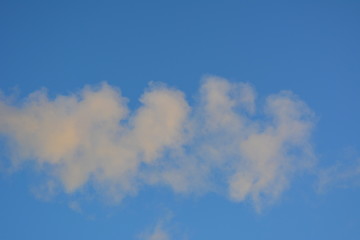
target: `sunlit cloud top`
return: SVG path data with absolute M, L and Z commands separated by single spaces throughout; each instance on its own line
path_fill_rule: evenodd
M 81 189 L 86 185 L 105 192 L 115 199 L 120 200 L 129 194 L 133 194 L 146 186 L 166 185 L 178 193 L 197 193 L 216 192 L 227 196 L 234 201 L 250 200 L 258 207 L 276 200 L 288 186 L 294 174 L 311 166 L 314 160 L 310 139 L 314 121 L 314 114 L 299 98 L 290 92 L 284 91 L 267 97 L 264 103 L 257 104 L 255 89 L 248 83 L 232 83 L 219 77 L 208 77 L 202 81 L 197 102 L 191 105 L 187 101 L 184 93 L 179 90 L 161 85 L 155 85 L 146 90 L 140 99 L 141 105 L 137 110 L 128 110 L 127 101 L 118 88 L 104 83 L 97 87 L 86 86 L 79 93 L 48 98 L 45 89 L 32 93 L 19 105 L 11 104 L 5 97 L 0 103 L 0 133 L 7 137 L 12 153 L 12 164 L 18 167 L 29 160 L 46 175 L 49 182 L 55 183 L 65 192 L 71 194 Z

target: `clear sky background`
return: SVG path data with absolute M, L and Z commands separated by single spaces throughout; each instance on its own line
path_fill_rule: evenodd
M 268 96 L 287 89 L 294 93 L 314 112 L 311 121 L 314 125 L 305 141 L 313 148 L 312 166 L 292 174 L 288 184 L 274 201 L 267 203 L 259 211 L 251 197 L 240 201 L 234 200 L 221 190 L 178 193 L 165 184 L 143 185 L 133 194 L 127 194 L 122 201 L 114 204 L 106 201 L 90 182 L 69 193 L 61 189 L 49 198 L 42 187 L 47 178 L 44 169 L 33 163 L 38 159 L 26 159 L 13 171 L 11 160 L 21 149 L 10 150 L 11 143 L 4 133 L 10 128 L 2 126 L 0 192 L 0 239 L 147 239 L 152 240 L 187 239 L 359 239 L 360 233 L 360 50 L 360 1 L 142 1 L 13 1 L 1 0 L 0 5 L 0 88 L 4 95 L 17 95 L 11 106 L 17 109 L 30 93 L 46 87 L 50 101 L 57 96 L 81 92 L 85 85 L 98 85 L 104 81 L 121 91 L 131 112 L 142 106 L 139 100 L 150 82 L 162 82 L 171 88 L 182 91 L 189 105 L 196 106 L 200 88 L 204 84 L 206 76 L 217 76 L 228 80 L 231 84 L 244 82 L 255 88 L 259 113 L 250 119 L 266 121 L 261 109 Z M 12 113 L 1 108 L 0 119 Z M 171 161 L 171 155 L 164 155 L 161 159 Z M 11 129 L 10 137 L 17 135 Z

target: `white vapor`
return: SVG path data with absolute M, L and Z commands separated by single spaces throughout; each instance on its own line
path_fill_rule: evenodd
M 172 221 L 173 215 L 170 211 L 166 215 L 161 218 L 157 220 L 156 224 L 151 226 L 151 227 L 140 233 L 137 237 L 142 240 L 160 240 L 181 239 L 187 239 L 183 233 L 179 233 L 178 228 Z
M 142 186 L 159 184 L 168 185 L 176 192 L 193 193 L 213 191 L 226 193 L 234 201 L 252 200 L 257 206 L 275 200 L 288 185 L 294 173 L 310 166 L 314 159 L 309 139 L 313 125 L 313 114 L 305 104 L 290 92 L 282 92 L 268 97 L 263 107 L 256 109 L 256 94 L 251 85 L 244 83 L 231 83 L 224 79 L 210 76 L 202 82 L 198 102 L 190 108 L 183 93 L 177 90 L 163 86 L 155 86 L 146 91 L 140 100 L 143 106 L 131 113 L 127 107 L 127 100 L 121 94 L 119 90 L 105 83 L 97 88 L 85 87 L 81 93 L 49 99 L 44 90 L 32 93 L 20 107 L 10 103 L 5 99 L 0 101 L 0 134 L 6 136 L 13 153 L 12 161 L 15 166 L 30 160 L 51 178 L 61 184 L 65 192 L 72 193 L 79 190 L 89 183 L 96 188 L 104 189 L 115 198 L 120 199 L 126 195 L 134 193 Z
M 170 240 L 170 237 L 168 233 L 164 228 L 162 225 L 163 224 L 158 223 L 155 227 L 150 233 L 145 233 L 140 236 L 142 238 L 140 239 L 149 240 Z
M 338 162 L 330 167 L 321 169 L 318 173 L 318 180 L 316 186 L 318 192 L 322 193 L 328 191 L 332 188 L 348 188 L 354 185 L 359 187 L 360 183 L 360 159 L 355 159 L 355 160 Z

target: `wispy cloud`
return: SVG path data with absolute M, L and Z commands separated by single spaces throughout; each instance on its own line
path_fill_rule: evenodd
M 170 237 L 168 233 L 164 228 L 164 226 L 160 223 L 158 223 L 151 232 L 142 234 L 141 237 L 141 239 L 146 240 L 170 240 Z
M 360 185 L 360 159 L 355 160 L 339 162 L 329 167 L 319 170 L 318 173 L 317 189 L 320 193 L 325 192 L 333 188 L 347 188 L 356 185 Z
M 175 192 L 188 193 L 200 193 L 214 191 L 226 194 L 234 201 L 251 200 L 258 206 L 276 199 L 289 184 L 293 174 L 310 166 L 314 158 L 309 140 L 314 122 L 313 114 L 301 100 L 290 92 L 282 92 L 267 97 L 265 103 L 256 108 L 256 93 L 251 85 L 244 83 L 231 83 L 224 79 L 210 76 L 203 81 L 199 94 L 198 102 L 190 106 L 181 91 L 161 85 L 151 86 L 140 99 L 142 106 L 132 113 L 127 107 L 127 99 L 122 96 L 120 90 L 105 83 L 98 87 L 85 87 L 80 93 L 49 99 L 44 89 L 33 93 L 19 106 L 4 100 L 0 101 L 0 134 L 6 135 L 13 152 L 12 162 L 16 166 L 28 161 L 35 163 L 51 180 L 60 183 L 66 193 L 73 193 L 88 184 L 107 193 L 114 198 L 120 199 L 127 195 L 136 193 L 141 186 L 160 184 L 170 186 Z
M 185 237 L 184 233 L 179 233 L 176 225 L 175 227 L 173 221 L 173 213 L 169 212 L 161 218 L 157 220 L 157 222 L 149 228 L 145 230 L 145 231 L 138 235 L 138 238 L 142 240 L 162 240 L 181 239 L 187 239 L 187 237 Z

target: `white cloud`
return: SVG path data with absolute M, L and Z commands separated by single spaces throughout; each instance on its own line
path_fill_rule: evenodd
M 260 125 L 247 135 L 245 139 L 239 139 L 240 156 L 243 160 L 239 166 L 236 172 L 230 180 L 230 196 L 236 200 L 242 200 L 249 196 L 258 204 L 261 199 L 261 195 L 265 194 L 268 197 L 277 198 L 287 185 L 291 174 L 294 171 L 310 165 L 313 159 L 314 159 L 308 139 L 312 126 L 311 113 L 303 103 L 297 99 L 290 93 L 283 92 L 277 95 L 271 96 L 267 99 L 265 109 L 267 115 L 271 121 Z
M 347 188 L 351 186 L 360 184 L 360 159 L 354 160 L 344 160 L 333 165 L 329 167 L 318 170 L 318 179 L 316 187 L 319 192 L 325 192 L 332 188 Z
M 169 240 L 170 238 L 168 233 L 164 230 L 162 225 L 156 225 L 156 226 L 150 234 L 144 236 L 143 239 L 146 240 Z
M 211 191 L 227 193 L 235 202 L 250 199 L 259 207 L 264 201 L 276 199 L 287 186 L 294 173 L 309 166 L 314 158 L 309 140 L 313 123 L 312 114 L 305 104 L 290 92 L 283 92 L 268 97 L 264 108 L 260 107 L 256 108 L 256 94 L 251 85 L 244 83 L 231 83 L 224 79 L 213 77 L 204 80 L 200 90 L 199 102 L 190 108 L 182 92 L 162 86 L 153 87 L 144 93 L 140 100 L 142 106 L 132 113 L 126 106 L 127 100 L 121 94 L 119 90 L 104 83 L 99 88 L 85 87 L 80 93 L 49 99 L 44 90 L 33 93 L 19 106 L 13 105 L 4 100 L 0 102 L 0 133 L 7 136 L 14 153 L 13 164 L 17 165 L 27 161 L 32 161 L 52 179 L 61 183 L 65 192 L 72 193 L 82 188 L 88 183 L 118 199 L 136 192 L 141 185 L 168 184 L 175 192 L 190 193 L 200 193 Z
M 157 220 L 156 224 L 145 230 L 145 231 L 138 235 L 138 238 L 142 240 L 161 240 L 180 239 L 187 239 L 183 236 L 184 234 L 183 233 L 179 233 L 177 228 L 172 221 L 173 215 L 171 212 L 167 212 L 163 217 Z

